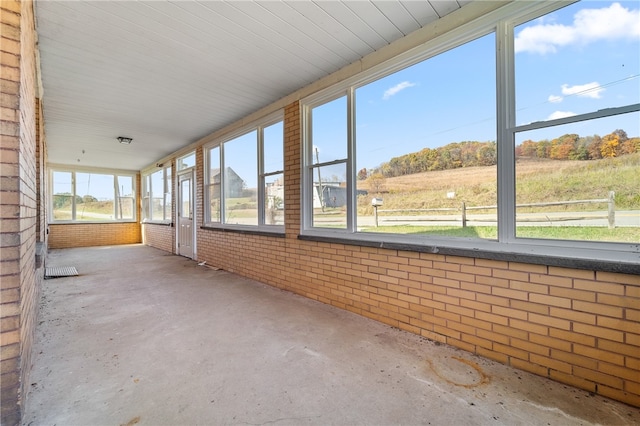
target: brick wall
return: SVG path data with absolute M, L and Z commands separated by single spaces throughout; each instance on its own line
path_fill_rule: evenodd
M 1 423 L 6 425 L 19 424 L 21 415 L 21 398 L 25 391 L 31 364 L 31 350 L 36 324 L 42 271 L 36 268 L 36 228 L 38 211 L 37 166 L 37 154 L 35 44 L 33 5 L 30 1 L 1 1 L 0 6 L 1 41 L 0 46 L 0 82 L 2 89 L 0 96 L 0 168 L 1 172 L 0 199 L 0 278 L 0 354 L 1 390 L 0 395 Z
M 285 185 L 286 225 L 285 238 L 205 229 L 197 230 L 198 260 L 322 302 L 342 308 L 404 330 L 555 380 L 640 407 L 640 277 L 636 276 L 522 263 L 384 249 L 342 244 L 299 240 L 301 187 L 301 139 L 299 106 L 297 102 L 285 108 Z M 197 215 L 200 224 L 203 216 L 202 190 L 203 186 L 202 160 L 197 160 Z
M 142 226 L 143 243 L 156 248 L 172 253 L 174 252 L 175 242 L 175 227 L 163 224 L 143 223 Z

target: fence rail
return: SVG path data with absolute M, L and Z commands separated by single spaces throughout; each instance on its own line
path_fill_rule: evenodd
M 593 204 L 606 203 L 608 204 L 606 215 L 598 216 L 590 216 L 593 218 L 607 218 L 609 230 L 615 228 L 615 191 L 610 191 L 607 198 L 602 199 L 580 200 L 559 201 L 538 203 L 534 203 L 516 204 L 516 208 L 537 207 L 541 207 L 582 204 Z M 439 212 L 460 212 L 462 225 L 463 227 L 467 227 L 467 211 L 476 210 L 488 210 L 497 209 L 497 205 L 485 206 L 466 206 L 466 202 L 462 202 L 460 207 L 456 208 L 441 208 L 419 209 L 378 209 L 378 205 L 374 205 L 374 214 L 375 226 L 378 227 L 378 213 L 416 213 Z M 581 217 L 575 218 L 580 219 Z

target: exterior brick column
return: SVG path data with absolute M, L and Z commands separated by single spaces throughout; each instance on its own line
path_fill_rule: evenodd
M 0 4 L 0 24 L 2 28 L 0 44 L 0 152 L 0 357 L 1 386 L 0 399 L 1 412 L 0 423 L 7 425 L 19 424 L 31 362 L 31 349 L 34 336 L 42 275 L 42 271 L 36 268 L 37 214 L 38 209 L 37 170 L 36 80 L 35 35 L 33 7 L 32 1 L 4 0 Z

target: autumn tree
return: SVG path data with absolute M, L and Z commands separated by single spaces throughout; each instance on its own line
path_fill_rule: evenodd
M 537 157 L 537 142 L 530 140 L 526 140 L 516 147 L 516 157 Z
M 476 155 L 477 157 L 477 161 L 479 166 L 491 166 L 497 164 L 497 159 L 496 144 L 495 142 L 491 142 L 481 146 L 478 150 Z
M 630 138 L 623 142 L 620 147 L 621 154 L 632 154 L 637 152 L 640 153 L 640 137 L 636 137 L 634 138 Z
M 367 177 L 368 173 L 366 168 L 363 168 L 359 170 L 357 174 L 357 179 L 360 180 L 365 180 Z
M 368 186 L 370 190 L 375 193 L 380 193 L 385 190 L 386 182 L 386 178 L 380 173 L 373 173 L 367 180 Z
M 600 147 L 601 154 L 603 158 L 612 158 L 617 156 L 620 143 L 620 135 L 615 132 L 607 135 L 603 137 L 602 142 L 601 149 Z
M 601 149 L 602 143 L 602 138 L 598 135 L 594 135 L 590 144 L 589 144 L 587 149 L 589 154 L 589 158 L 592 159 L 601 159 L 602 157 Z

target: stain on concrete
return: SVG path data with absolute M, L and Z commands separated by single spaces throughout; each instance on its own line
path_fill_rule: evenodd
M 450 384 L 463 387 L 469 389 L 490 383 L 490 377 L 482 369 L 478 364 L 470 360 L 456 356 L 452 356 L 439 359 L 427 359 L 428 368 L 440 378 Z
M 128 422 L 124 424 L 120 425 L 121 426 L 132 426 L 137 424 L 140 422 L 141 418 L 140 416 L 136 416 Z

